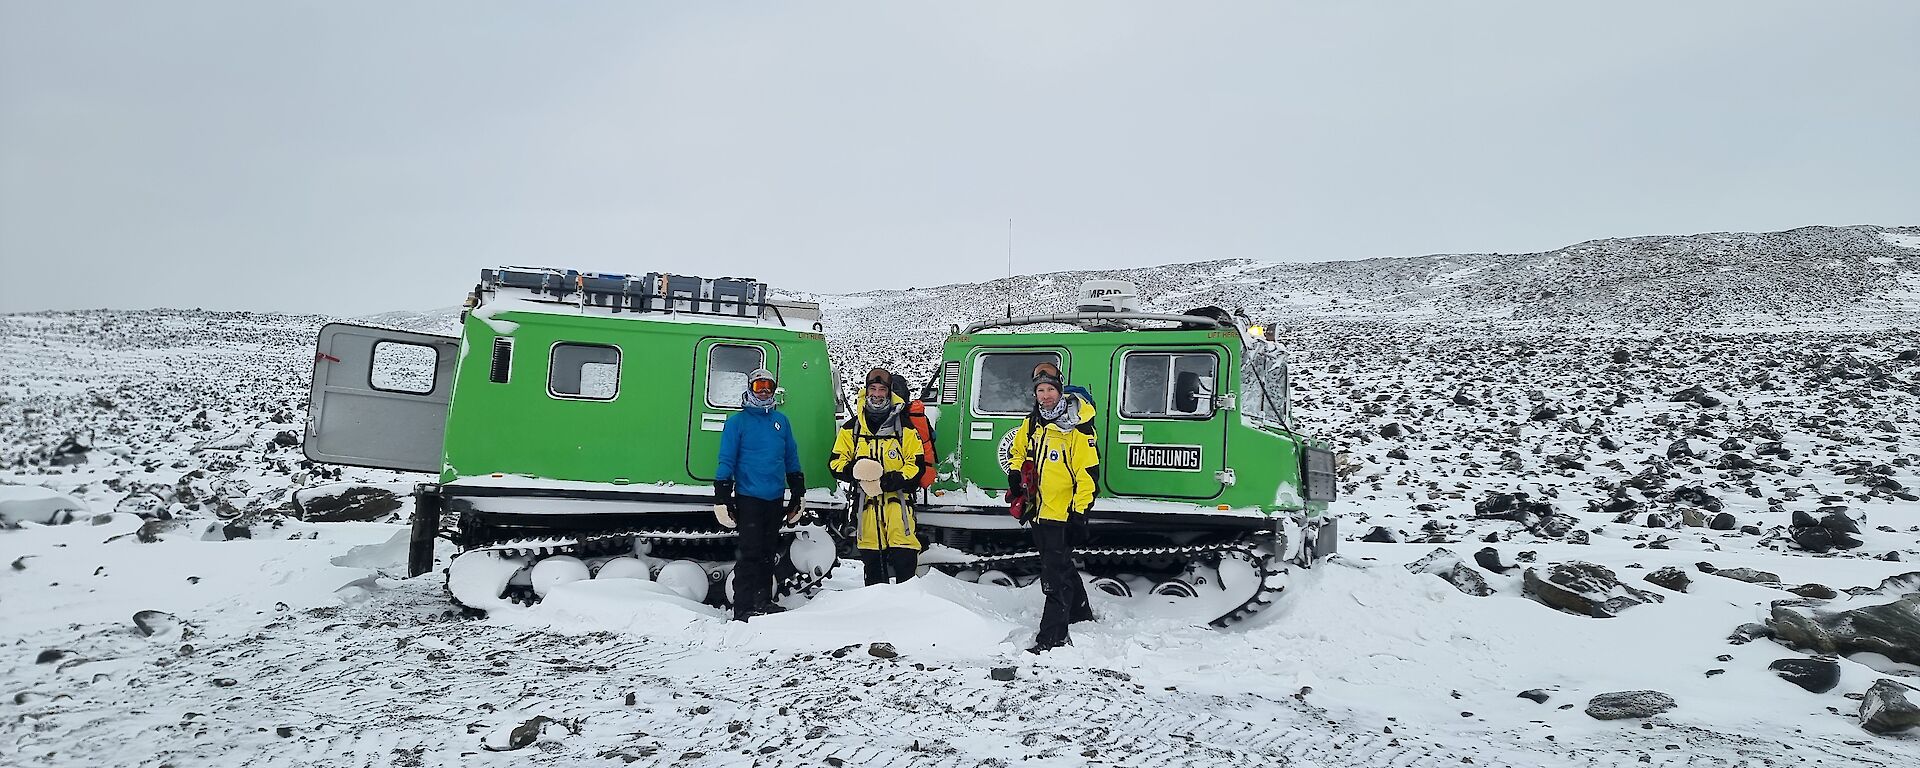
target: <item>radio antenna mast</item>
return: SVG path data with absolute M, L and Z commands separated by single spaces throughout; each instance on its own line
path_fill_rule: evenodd
M 1011 319 L 1013 315 L 1012 297 L 1014 289 L 1010 281 L 1013 274 L 1013 220 L 1010 216 L 1008 223 L 1007 246 L 1007 256 L 1008 302 L 1006 310 L 1006 319 Z

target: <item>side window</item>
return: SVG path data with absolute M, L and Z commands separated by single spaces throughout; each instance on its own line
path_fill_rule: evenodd
M 620 364 L 620 350 L 613 346 L 560 342 L 553 346 L 550 355 L 548 378 L 549 391 L 552 396 L 565 399 L 612 400 L 617 396 Z
M 1206 419 L 1212 416 L 1218 358 L 1210 353 L 1130 353 L 1125 356 L 1122 389 L 1122 416 L 1130 418 L 1175 418 Z
M 436 382 L 438 357 L 434 349 L 424 345 L 383 340 L 375 343 L 372 350 L 372 362 L 369 372 L 369 385 L 375 390 L 408 394 L 427 394 L 433 392 Z
M 708 406 L 714 408 L 738 408 L 748 383 L 748 378 L 754 370 L 764 367 L 765 353 L 761 347 L 735 344 L 714 344 L 709 351 L 705 398 Z
M 1050 362 L 1058 366 L 1061 361 L 1060 355 L 1052 352 L 1011 352 L 981 354 L 976 360 L 973 394 L 973 411 L 980 414 L 1001 415 L 1024 415 L 1033 408 L 1032 372 L 1034 367 L 1043 362 Z

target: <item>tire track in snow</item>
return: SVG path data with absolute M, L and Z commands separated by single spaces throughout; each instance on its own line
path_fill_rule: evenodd
M 262 766 L 620 765 L 674 762 L 691 765 L 824 765 L 829 757 L 856 766 L 1008 766 L 1023 762 L 1159 766 L 1461 766 L 1724 766 L 1798 763 L 1818 749 L 1834 762 L 1865 768 L 1905 764 L 1884 748 L 1821 742 L 1786 744 L 1677 727 L 1621 734 L 1607 749 L 1522 742 L 1518 733 L 1481 738 L 1394 723 L 1392 731 L 1340 720 L 1301 700 L 1256 692 L 1222 695 L 1151 689 L 1110 671 L 1024 666 L 1014 682 L 991 681 L 987 663 L 917 667 L 912 659 L 877 660 L 858 647 L 844 654 L 726 651 L 705 639 L 677 641 L 603 633 L 566 636 L 453 619 L 430 578 L 405 583 L 355 607 L 279 615 L 245 634 L 149 640 L 124 627 L 97 628 L 78 637 L 34 636 L 15 646 L 6 675 L 39 696 L 7 708 L 0 724 L 0 762 L 24 767 L 68 764 Z M 552 719 L 536 744 L 505 754 L 482 751 L 481 738 L 537 715 Z M 30 663 L 42 647 L 61 647 L 93 661 L 67 666 Z

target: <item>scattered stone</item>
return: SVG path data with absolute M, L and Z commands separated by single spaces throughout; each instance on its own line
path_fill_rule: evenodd
M 497 729 L 481 740 L 484 750 L 497 752 L 518 750 L 528 746 L 537 741 L 544 726 L 552 720 L 545 716 L 536 716 L 504 732 Z
M 1016 677 L 1016 667 L 995 667 L 990 672 L 991 679 L 998 681 L 1013 681 Z
M 1909 701 L 1908 694 L 1915 688 L 1893 680 L 1884 678 L 1877 681 L 1869 688 L 1861 702 L 1859 713 L 1862 728 L 1870 732 L 1881 734 L 1891 734 L 1920 726 L 1920 707 Z
M 1396 533 L 1382 526 L 1374 526 L 1370 531 L 1361 538 L 1361 541 L 1373 543 L 1400 543 L 1400 539 Z
M 156 610 L 143 610 L 133 614 L 132 621 L 143 636 L 150 637 L 157 635 L 166 635 L 176 632 L 180 626 L 180 620 L 172 614 Z
M 1788 591 L 1801 597 L 1823 600 L 1830 600 L 1838 597 L 1837 591 L 1830 587 L 1816 583 L 1808 583 L 1789 589 Z
M 890 659 L 897 658 L 899 654 L 891 644 L 886 642 L 875 642 L 868 645 L 868 653 L 874 657 L 884 659 Z
M 1602 720 L 1610 720 L 1651 717 L 1672 710 L 1677 706 L 1675 700 L 1665 693 L 1649 690 L 1602 693 L 1592 698 L 1584 711 L 1590 716 Z
M 1645 580 L 1658 586 L 1677 592 L 1687 592 L 1690 582 L 1690 577 L 1680 568 L 1671 566 L 1661 568 L 1646 576 Z
M 1411 572 L 1432 574 L 1438 576 L 1464 594 L 1480 597 L 1490 596 L 1495 592 L 1477 571 L 1463 563 L 1457 555 L 1444 548 L 1437 548 L 1421 559 L 1405 566 Z
M 1708 527 L 1713 530 L 1724 531 L 1734 530 L 1737 524 L 1735 517 L 1729 513 L 1721 512 L 1713 517 L 1709 522 Z
M 1855 534 L 1861 533 L 1857 523 L 1841 511 L 1833 511 L 1823 516 L 1820 521 L 1821 526 L 1835 532 Z
M 1492 547 L 1484 547 L 1474 554 L 1475 563 L 1481 567 L 1496 573 L 1504 574 L 1518 566 L 1504 565 L 1499 561 L 1499 551 Z
M 1538 704 L 1543 704 L 1547 702 L 1549 698 L 1548 693 L 1541 689 L 1531 689 L 1520 693 L 1516 697 L 1530 699 Z
M 301 444 L 301 436 L 299 433 L 289 430 L 277 432 L 272 440 L 272 444 L 282 447 L 293 447 Z
M 1704 408 L 1712 408 L 1723 404 L 1720 399 L 1708 393 L 1702 385 L 1696 385 L 1670 396 L 1670 402 L 1691 402 Z
M 1542 578 L 1533 567 L 1523 572 L 1523 593 L 1539 602 L 1571 614 L 1603 618 L 1610 618 L 1635 605 L 1663 601 L 1662 596 L 1622 584 L 1610 569 L 1578 560 L 1549 567 L 1546 577 Z
M 1850 654 L 1864 651 L 1882 654 L 1895 661 L 1920 665 L 1920 592 L 1911 592 L 1893 601 L 1847 610 L 1828 610 L 1799 601 L 1774 601 L 1767 624 L 1778 640 L 1790 646 L 1831 654 Z
M 1399 437 L 1407 433 L 1405 428 L 1397 422 L 1391 422 L 1378 428 L 1378 433 L 1383 437 L 1388 439 Z
M 1712 575 L 1753 584 L 1761 584 L 1780 583 L 1780 578 L 1777 574 L 1748 568 L 1732 568 L 1711 571 Z
M 1840 667 L 1836 661 L 1830 658 L 1785 658 L 1771 663 L 1768 668 L 1780 677 L 1812 693 L 1825 693 L 1836 687 L 1840 679 Z
M 1588 531 L 1576 529 L 1569 532 L 1566 538 L 1567 543 L 1578 545 L 1587 545 L 1591 542 Z
M 378 521 L 402 507 L 403 500 L 389 489 L 359 485 L 343 488 L 336 485 L 302 490 L 294 495 L 294 502 L 301 519 L 308 522 Z

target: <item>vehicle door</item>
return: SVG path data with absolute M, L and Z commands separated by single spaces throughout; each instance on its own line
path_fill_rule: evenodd
M 942 429 L 960 429 L 962 438 L 959 450 L 960 473 L 964 482 L 986 489 L 1003 491 L 1008 488 L 1009 454 L 1020 425 L 1033 406 L 1032 369 L 1043 361 L 1053 363 L 1070 377 L 1070 355 L 1062 347 L 1030 347 L 1026 348 L 973 350 L 964 362 L 967 372 L 965 423 Z M 956 382 L 944 382 L 945 386 L 956 387 Z
M 1221 367 L 1230 358 L 1225 348 L 1213 346 L 1159 347 L 1126 344 L 1115 352 L 1111 393 L 1115 393 L 1102 434 L 1102 478 L 1109 492 L 1121 496 L 1195 500 L 1215 499 L 1222 491 L 1228 414 L 1217 403 L 1230 401 Z
M 688 428 L 686 463 L 689 475 L 698 480 L 714 480 L 721 435 L 726 419 L 742 409 L 741 401 L 751 372 L 763 367 L 779 376 L 777 345 L 767 341 L 710 337 L 701 340 L 696 347 L 691 390 L 690 422 Z
M 442 470 L 443 442 L 460 342 L 459 338 L 332 322 L 321 329 L 317 339 L 303 452 L 312 461 L 396 470 L 438 473 Z

